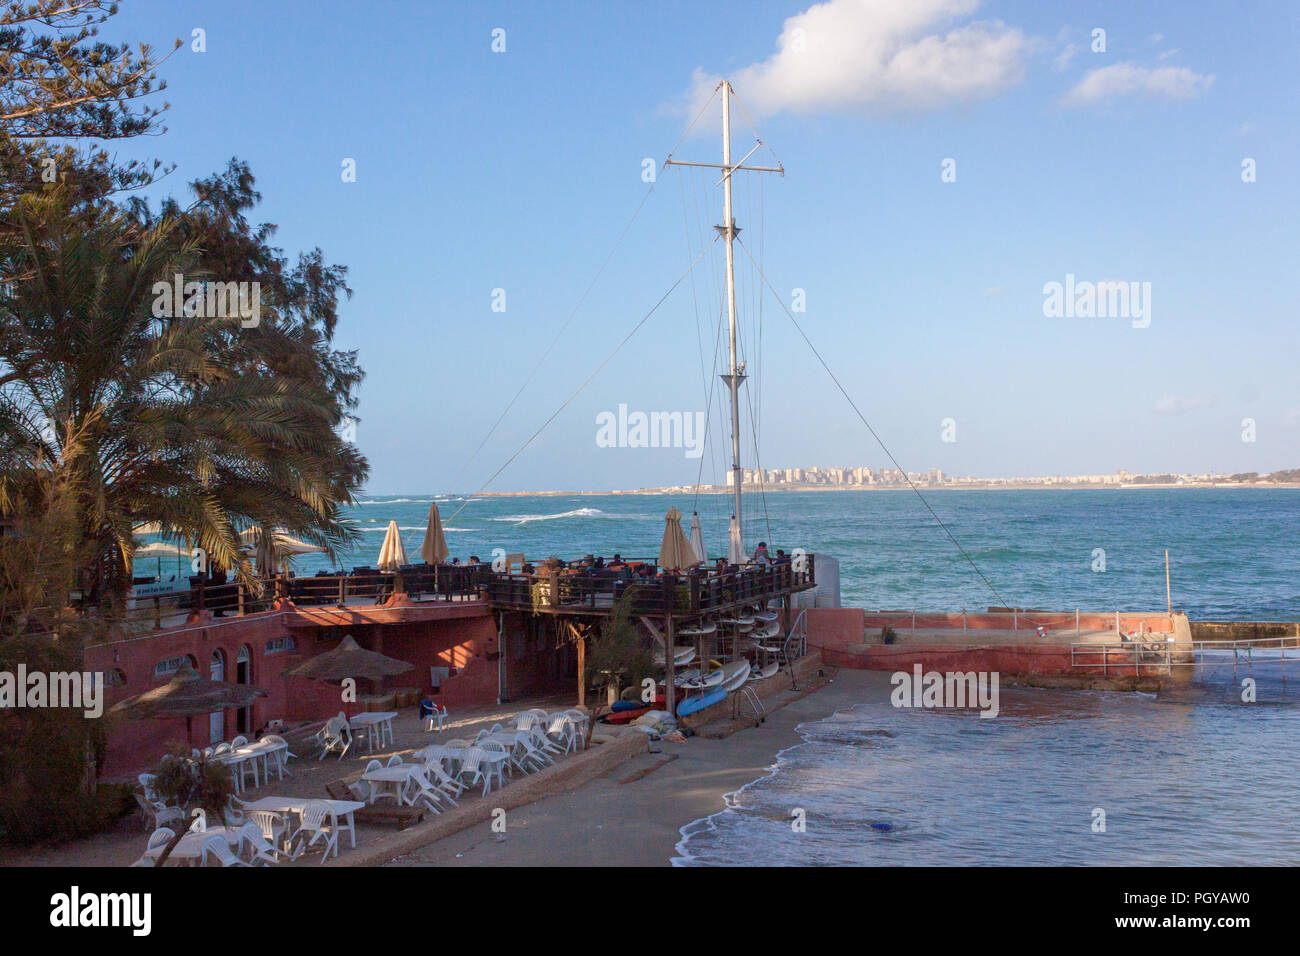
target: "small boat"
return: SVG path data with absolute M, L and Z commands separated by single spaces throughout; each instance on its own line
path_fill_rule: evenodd
M 780 632 L 780 626 L 778 621 L 773 621 L 768 623 L 761 628 L 755 630 L 751 636 L 760 639 L 764 639 L 777 636 Z
M 779 671 L 780 667 L 779 663 L 773 662 L 761 667 L 754 666 L 751 671 L 748 680 L 751 682 L 766 679 L 772 677 Z
M 722 670 L 723 678 L 719 687 L 728 693 L 738 690 L 749 678 L 751 671 L 751 665 L 746 659 L 725 664 Z
M 696 627 L 679 629 L 676 633 L 680 636 L 706 636 L 715 633 L 717 629 L 716 623 L 708 622 Z
M 677 645 L 674 650 L 674 666 L 679 667 L 691 662 L 696 656 L 696 647 L 688 645 Z M 665 656 L 657 651 L 653 659 L 655 665 L 662 667 L 666 665 L 666 661 Z
M 756 621 L 767 623 L 776 622 L 780 616 L 777 612 L 765 610 L 755 611 L 753 615 Z
M 726 698 L 726 692 L 720 688 L 715 688 L 704 693 L 688 698 L 677 706 L 677 715 L 681 717 L 694 713 L 721 701 Z
M 712 688 L 718 686 L 724 679 L 724 671 L 722 667 L 717 667 L 701 678 L 700 668 L 694 668 L 683 673 L 676 682 L 677 685 L 693 690 Z
M 743 613 L 736 617 L 727 617 L 719 619 L 719 623 L 740 628 L 747 628 L 753 626 L 755 619 L 753 615 Z

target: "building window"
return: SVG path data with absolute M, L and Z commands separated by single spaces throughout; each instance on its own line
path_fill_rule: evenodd
M 273 638 L 266 641 L 265 648 L 265 654 L 271 654 L 293 650 L 295 646 L 293 636 L 285 636 Z
M 183 664 L 188 660 L 192 666 L 197 666 L 191 655 L 181 655 L 179 656 L 165 659 L 157 663 L 154 671 L 155 677 L 169 677 L 179 671 Z

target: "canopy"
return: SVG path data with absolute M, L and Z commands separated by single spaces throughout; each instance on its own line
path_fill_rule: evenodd
M 110 708 L 110 713 L 120 714 L 130 719 L 164 718 L 185 717 L 187 721 L 187 740 L 190 732 L 190 719 L 194 716 L 232 708 L 247 707 L 256 697 L 269 695 L 265 689 L 249 684 L 232 684 L 200 677 L 187 657 L 177 672 L 167 684 L 124 700 Z
M 378 557 L 377 568 L 381 571 L 397 572 L 400 567 L 409 564 L 396 520 L 390 520 Z
M 264 576 L 275 573 L 278 564 L 288 566 L 291 556 L 309 553 L 325 553 L 325 548 L 301 540 L 279 530 L 273 530 L 269 536 L 264 534 L 259 526 L 252 526 L 239 533 L 239 537 L 245 549 L 253 551 L 259 572 Z
M 702 563 L 707 563 L 707 551 L 704 543 L 701 523 L 697 511 L 692 515 L 690 537 L 691 546 L 699 562 Z
M 133 554 L 133 558 L 191 558 L 191 549 L 182 545 L 159 541 L 155 541 L 135 548 Z
M 660 567 L 668 571 L 681 571 L 696 565 L 699 561 L 681 526 L 681 514 L 674 506 L 667 511 L 665 528 L 658 560 Z
M 424 561 L 429 564 L 437 564 L 446 560 L 449 554 L 442 526 L 438 505 L 435 501 L 430 507 L 427 526 L 421 550 L 421 555 Z
M 412 669 L 413 664 L 364 649 L 349 635 L 344 638 L 338 647 L 309 659 L 283 672 L 287 675 L 319 680 L 342 680 L 348 678 L 360 678 L 375 679 L 403 673 Z

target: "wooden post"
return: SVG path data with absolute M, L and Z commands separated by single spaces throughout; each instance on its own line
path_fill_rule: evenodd
M 1169 613 L 1169 630 L 1174 631 L 1174 593 L 1169 586 L 1169 549 L 1165 548 L 1165 608 Z
M 575 636 L 577 647 L 578 691 L 578 705 L 582 708 L 585 704 L 585 639 L 580 629 L 575 624 L 569 624 Z
M 669 714 L 675 718 L 675 664 L 674 660 L 675 644 L 675 619 L 670 613 L 666 618 L 665 639 L 666 679 L 665 694 L 665 708 Z M 652 707 L 654 702 L 650 701 Z

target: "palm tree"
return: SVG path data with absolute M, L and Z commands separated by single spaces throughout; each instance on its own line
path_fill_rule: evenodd
M 109 202 L 77 203 L 57 187 L 23 197 L 14 210 L 22 241 L 0 261 L 0 501 L 25 493 L 42 467 L 58 462 L 72 475 L 77 492 L 85 577 L 107 597 L 125 593 L 135 525 L 154 520 L 247 580 L 250 570 L 236 535 L 246 525 L 282 528 L 335 554 L 355 537 L 341 514 L 366 476 L 366 462 L 336 431 L 345 412 L 314 354 L 320 342 L 297 324 L 279 320 L 273 302 L 263 302 L 261 324 L 245 329 L 239 317 L 200 315 L 155 316 L 155 283 L 204 275 L 203 251 L 175 216 L 144 224 Z

